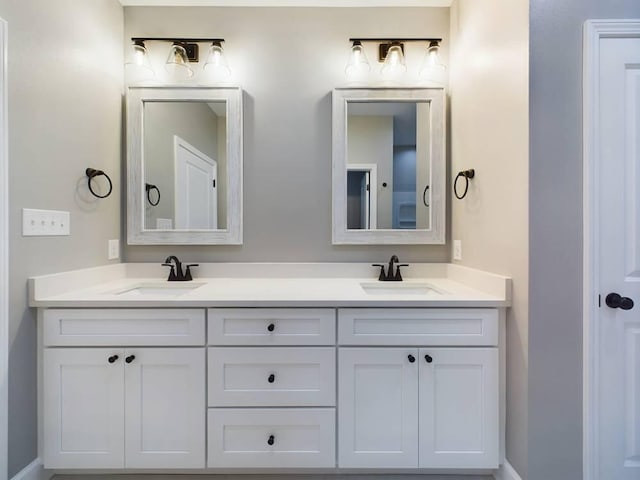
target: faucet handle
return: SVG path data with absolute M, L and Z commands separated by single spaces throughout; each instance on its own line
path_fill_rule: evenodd
M 176 281 L 177 279 L 175 271 L 174 265 L 170 263 L 163 263 L 162 266 L 168 266 L 171 268 L 170 271 L 168 279 L 168 281 Z
M 381 281 L 385 281 L 387 278 L 384 268 L 386 266 L 383 264 L 373 264 L 370 266 L 379 267 L 381 268 L 378 280 Z
M 186 267 L 184 278 L 185 281 L 189 281 L 193 280 L 190 268 L 193 267 L 197 267 L 200 265 L 198 264 L 188 264 L 184 267 Z
M 408 264 L 404 263 L 406 264 L 397 264 L 396 267 L 396 272 L 394 277 L 394 281 L 402 281 L 403 279 L 401 275 L 400 267 L 405 267 L 410 265 Z

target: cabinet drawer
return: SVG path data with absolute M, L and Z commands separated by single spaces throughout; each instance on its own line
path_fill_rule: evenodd
M 196 345 L 204 345 L 205 337 L 205 309 L 49 309 L 43 311 L 43 340 L 45 346 L 116 346 L 121 345 L 144 346 L 169 345 L 175 346 Z
M 402 345 L 406 346 L 419 345 L 439 346 L 478 345 L 490 346 L 498 344 L 498 309 L 458 309 L 416 308 L 404 309 L 382 308 L 380 309 L 339 309 L 338 314 L 338 336 L 340 345 Z
M 335 310 L 331 309 L 208 309 L 208 344 L 215 345 L 333 345 L 335 341 Z
M 208 359 L 208 396 L 209 406 L 335 406 L 335 349 L 331 347 L 297 348 L 209 348 Z
M 292 467 L 335 467 L 335 409 L 208 409 L 208 467 L 242 467 L 246 468 L 263 467 L 285 468 Z

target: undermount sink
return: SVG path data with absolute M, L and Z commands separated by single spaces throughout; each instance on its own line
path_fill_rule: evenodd
M 427 283 L 407 282 L 370 282 L 368 283 L 360 283 L 361 288 L 369 295 L 420 295 L 435 294 L 439 295 L 443 293 Z
M 192 282 L 186 283 L 167 282 L 163 283 L 153 283 L 141 283 L 113 293 L 120 297 L 127 297 L 162 296 L 174 297 L 182 295 L 192 291 L 206 284 L 201 282 L 195 283 Z

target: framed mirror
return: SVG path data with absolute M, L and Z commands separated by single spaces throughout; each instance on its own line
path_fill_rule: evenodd
M 129 244 L 242 244 L 242 90 L 238 87 L 129 87 L 127 101 L 127 172 L 128 188 L 127 219 Z
M 333 91 L 333 157 L 332 174 L 333 244 L 444 244 L 446 207 L 445 100 L 444 90 L 439 88 L 346 88 Z

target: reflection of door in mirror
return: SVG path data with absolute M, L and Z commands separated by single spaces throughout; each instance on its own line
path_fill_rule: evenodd
M 429 128 L 429 106 L 426 102 L 377 100 L 349 102 L 347 121 L 347 180 L 348 184 L 347 229 L 428 229 L 430 221 L 429 208 L 429 193 L 430 169 L 428 136 Z M 377 170 L 377 179 L 371 182 L 370 206 L 375 204 L 375 220 L 356 222 L 355 200 L 348 198 L 356 195 L 356 180 L 365 170 L 362 164 L 373 164 Z M 374 209 L 370 208 L 370 218 Z
M 377 164 L 356 164 L 347 166 L 347 229 L 377 229 L 377 193 L 376 189 L 371 187 L 377 184 Z
M 144 109 L 143 175 L 145 183 L 156 185 L 162 195 L 159 204 L 155 206 L 145 199 L 144 225 L 146 230 L 208 230 L 225 229 L 227 224 L 226 183 L 226 101 L 145 101 Z

